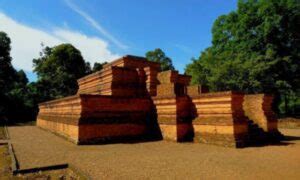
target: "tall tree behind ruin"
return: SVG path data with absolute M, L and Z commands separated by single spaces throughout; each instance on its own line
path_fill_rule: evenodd
M 101 63 L 95 62 L 93 66 L 92 72 L 96 72 L 102 70 L 104 65 L 108 63 L 106 62 Z
M 36 85 L 38 93 L 43 97 L 41 101 L 63 97 L 75 94 L 78 87 L 77 83 L 77 79 L 82 77 L 91 71 L 88 67 L 83 58 L 79 50 L 70 44 L 62 44 L 51 48 L 45 47 L 39 58 L 33 60 L 34 68 L 34 72 L 36 72 L 38 76 L 38 80 Z
M 15 78 L 15 71 L 13 67 L 12 68 L 10 52 L 11 48 L 10 43 L 11 45 L 11 41 L 10 39 L 5 32 L 0 32 L 0 100 L 0 118 L 6 116 L 7 110 L 7 106 L 6 106 L 8 99 L 7 94 L 10 90 L 12 87 L 13 83 L 12 83 Z
M 171 59 L 165 55 L 165 53 L 159 48 L 156 49 L 152 51 L 148 51 L 146 54 L 146 58 L 150 61 L 157 62 L 161 64 L 161 70 L 164 71 L 168 70 L 172 70 L 176 69 L 174 67 Z
M 212 46 L 208 48 L 196 59 L 186 67 L 186 73 L 193 76 L 192 82 L 206 84 L 213 90 L 240 90 L 253 93 L 272 93 L 276 95 L 277 103 L 280 97 L 285 107 L 294 103 L 292 111 L 295 111 L 295 104 L 300 103 L 299 96 L 300 74 L 300 65 L 299 61 L 300 57 L 300 4 L 298 0 L 239 0 L 237 10 L 225 15 L 220 16 L 214 23 L 212 30 Z
M 16 72 L 11 63 L 12 58 L 11 58 L 10 54 L 11 48 L 10 43 L 11 45 L 11 41 L 10 39 L 5 32 L 0 32 L 0 91 L 1 93 L 5 93 L 11 89 L 14 81 L 16 77 Z
M 28 80 L 24 71 L 22 70 L 16 71 L 11 62 L 12 60 L 10 55 L 11 47 L 11 41 L 5 32 L 0 32 L 0 124 L 3 119 L 7 119 L 10 121 L 14 121 L 21 118 L 25 120 L 31 119 L 34 115 L 34 106 L 31 102 L 30 94 L 27 87 L 28 83 Z

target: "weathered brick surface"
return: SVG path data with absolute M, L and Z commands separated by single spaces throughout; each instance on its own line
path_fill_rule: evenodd
M 147 117 L 151 111 L 152 105 L 150 99 L 146 98 L 130 98 L 96 95 L 79 95 L 52 101 L 46 103 L 40 104 L 40 110 L 37 121 L 37 125 L 41 127 L 60 134 L 69 138 L 73 141 L 78 142 L 107 138 L 111 137 L 141 135 L 145 134 L 146 122 Z
M 182 84 L 186 86 L 188 86 L 190 82 L 191 78 L 191 76 L 178 74 L 178 71 L 168 70 L 169 71 L 165 71 L 158 73 L 157 78 L 160 84 L 164 84 L 177 83 Z
M 283 135 L 279 132 L 278 127 L 278 121 L 275 114 L 272 110 L 272 103 L 273 97 L 269 95 L 261 94 L 257 94 L 253 95 L 245 95 L 243 104 L 243 108 L 247 117 L 255 124 L 257 124 L 264 132 L 269 140 L 276 141 L 277 141 L 283 138 Z
M 189 83 L 190 83 L 191 77 L 186 75 L 182 75 L 178 74 L 178 71 L 174 71 L 171 70 L 167 71 L 166 71 L 158 73 L 157 78 L 158 82 L 157 89 L 157 97 L 161 97 L 178 96 L 184 96 L 188 93 L 185 92 L 187 91 L 186 88 Z
M 156 77 L 160 67 L 158 63 L 146 61 L 145 58 L 138 57 L 132 56 L 125 56 L 111 63 L 105 65 L 103 69 L 100 71 L 79 79 L 78 82 L 79 87 L 78 94 L 93 94 L 108 95 L 128 97 L 138 97 L 144 96 L 148 94 L 152 96 L 156 95 L 156 89 L 157 81 Z
M 271 108 L 272 106 L 272 96 L 270 96 L 262 94 L 259 94 L 255 95 L 245 95 L 244 100 L 243 106 L 246 116 L 247 116 L 261 127 L 265 131 L 267 132 L 272 131 L 277 131 L 277 120 L 275 115 Z
M 195 120 L 193 121 L 193 125 L 195 133 L 195 140 L 201 142 L 205 142 L 215 144 L 220 144 L 220 142 L 223 142 L 225 146 L 234 144 L 238 146 L 243 145 L 246 140 L 245 138 L 248 132 L 247 119 L 244 114 L 243 109 L 243 94 L 240 94 L 232 92 L 224 92 L 222 93 L 209 93 L 201 95 L 197 97 L 193 97 L 192 100 L 195 107 Z M 224 138 L 222 141 L 222 136 Z
M 142 70 L 144 70 L 146 77 L 146 89 L 147 91 L 150 96 L 156 96 L 157 94 L 157 83 L 158 85 L 157 75 L 159 71 L 160 70 L 154 67 L 146 67 Z
M 192 137 L 193 132 L 192 129 L 191 119 L 191 115 L 189 110 L 190 104 L 189 98 L 187 96 L 183 97 L 179 97 L 173 96 L 175 97 L 161 97 L 153 98 L 153 101 L 156 108 L 157 118 L 160 129 L 162 133 L 163 138 L 167 140 L 182 141 L 189 141 Z
M 114 61 L 103 66 L 104 68 L 112 66 L 124 67 L 129 68 L 140 68 L 151 67 L 157 69 L 159 72 L 160 70 L 160 64 L 155 62 L 148 61 L 146 58 L 142 57 L 134 56 L 130 55 L 126 55 Z
M 106 68 L 99 72 L 97 72 L 93 74 L 78 80 L 79 87 L 78 94 L 93 94 L 108 95 L 119 96 L 130 97 L 130 96 L 134 97 L 138 95 L 138 92 L 140 84 L 139 79 L 138 72 L 135 70 L 118 67 L 109 67 L 111 68 Z
M 50 121 L 39 118 L 37 120 L 37 126 L 38 126 L 44 129 L 49 130 L 57 134 L 65 137 L 69 140 L 75 143 L 78 143 L 79 132 L 79 128 L 78 125 L 73 125 L 67 124 L 57 121 Z
M 160 72 L 160 67 L 158 63 L 148 61 L 144 58 L 133 56 L 124 56 L 104 66 L 102 70 L 82 78 L 78 80 L 79 89 L 76 95 L 39 104 L 39 113 L 37 119 L 37 125 L 66 137 L 76 143 L 89 143 L 97 141 L 109 141 L 115 139 L 124 139 L 140 137 L 145 135 L 160 133 L 163 139 L 177 141 L 186 141 L 194 138 L 194 142 L 200 142 L 216 144 L 227 146 L 240 146 L 244 144 L 249 133 L 249 119 L 253 121 L 266 132 L 278 134 L 276 117 L 271 109 L 272 97 L 265 95 L 246 95 L 229 91 L 225 92 L 209 93 L 207 88 L 203 86 L 189 86 L 191 76 L 182 75 L 175 71 L 168 71 Z
M 194 96 L 198 96 L 202 94 L 203 93 L 207 93 L 209 92 L 208 87 L 200 85 L 189 85 L 191 86 L 187 86 L 187 94 L 192 97 Z
M 80 125 L 79 128 L 79 143 L 83 144 L 97 142 L 108 142 L 111 140 L 122 139 L 127 139 L 131 137 L 133 138 L 138 137 L 144 136 L 147 132 L 147 130 L 145 124 L 123 123 L 121 124 L 93 124 L 89 125 L 89 124 Z

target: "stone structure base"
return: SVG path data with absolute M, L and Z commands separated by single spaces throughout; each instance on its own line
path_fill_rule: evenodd
M 78 144 L 87 144 L 99 142 L 106 143 L 116 141 L 140 139 L 152 137 L 179 142 L 191 141 L 235 147 L 240 147 L 263 140 L 280 139 L 277 137 L 282 137 L 277 127 L 277 120 L 271 108 L 272 96 L 262 94 L 258 95 L 247 95 L 230 91 L 226 92 L 209 93 L 206 86 L 190 86 L 191 76 L 179 74 L 177 70 L 160 72 L 160 64 L 149 61 L 145 58 L 127 55 L 104 66 L 102 70 L 77 80 L 79 88 L 76 95 L 39 104 L 39 113 L 37 119 L 37 125 L 62 136 Z
M 244 114 L 243 109 L 243 94 L 240 94 L 232 92 L 225 92 L 221 93 L 209 93 L 194 97 L 191 98 L 195 107 L 195 114 L 196 118 L 193 122 L 193 126 L 195 134 L 195 141 L 221 145 L 228 146 L 233 146 L 240 147 L 245 145 L 247 140 L 246 136 L 248 132 L 247 119 Z
M 151 100 L 144 98 L 125 98 L 109 96 L 95 95 L 79 95 L 52 101 L 40 104 L 40 111 L 37 120 L 37 125 L 45 129 L 52 131 L 70 139 L 72 142 L 81 143 L 93 142 L 97 140 L 105 141 L 106 140 L 136 136 L 142 136 L 146 134 L 146 120 L 151 110 Z

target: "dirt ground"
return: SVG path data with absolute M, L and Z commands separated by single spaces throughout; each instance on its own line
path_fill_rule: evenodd
M 201 178 L 208 179 L 288 179 L 300 179 L 300 129 L 281 129 L 282 133 L 288 136 L 288 140 L 280 144 L 261 147 L 255 147 L 240 149 L 227 148 L 204 144 L 184 143 L 176 143 L 163 141 L 131 144 L 122 144 L 79 146 L 73 144 L 57 136 L 33 126 L 24 126 L 22 127 L 10 127 L 9 131 L 16 155 L 21 168 L 30 168 L 38 166 L 44 166 L 63 163 L 70 163 L 94 179 L 100 179 L 104 178 L 109 179 L 197 179 Z
M 11 156 L 8 149 L 8 144 L 0 144 L 0 180 L 37 180 L 35 179 L 43 180 L 54 179 L 79 180 L 84 180 L 88 179 L 79 172 L 71 167 L 66 168 L 62 168 L 54 170 L 46 170 L 19 174 L 15 175 L 12 174 L 12 167 L 11 169 L 12 161 Z

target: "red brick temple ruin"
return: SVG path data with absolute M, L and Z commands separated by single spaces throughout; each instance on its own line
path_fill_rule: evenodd
M 211 93 L 203 86 L 190 86 L 190 76 L 180 74 L 176 71 L 160 71 L 160 64 L 148 61 L 145 58 L 127 55 L 104 66 L 102 70 L 77 80 L 79 88 L 76 95 L 39 104 L 39 113 L 37 119 L 37 126 L 63 136 L 77 144 L 108 143 L 118 140 L 126 141 L 136 139 L 147 139 L 151 138 L 169 140 L 180 142 L 189 141 L 216 144 L 224 146 L 241 147 L 262 141 L 278 139 L 281 135 L 277 128 L 277 120 L 271 108 L 272 96 L 261 94 L 250 95 L 231 91 Z

